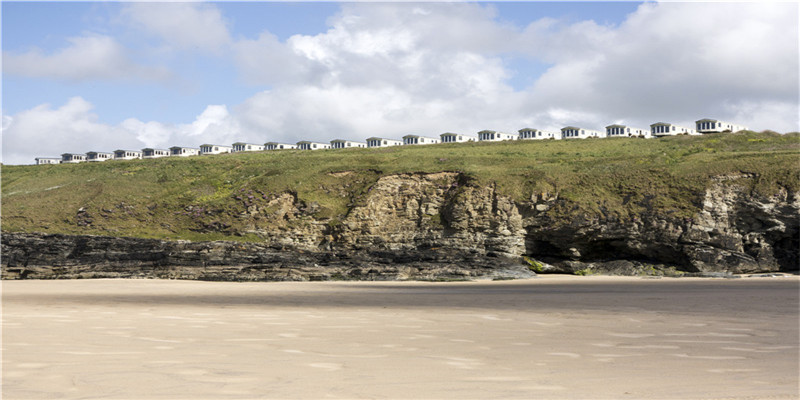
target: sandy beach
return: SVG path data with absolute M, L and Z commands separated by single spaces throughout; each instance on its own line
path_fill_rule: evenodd
M 2 399 L 315 399 L 326 398 L 455 399 L 798 399 L 800 278 L 796 277 L 721 279 L 542 276 L 531 280 L 457 283 L 387 282 L 242 283 L 152 280 L 2 281 Z

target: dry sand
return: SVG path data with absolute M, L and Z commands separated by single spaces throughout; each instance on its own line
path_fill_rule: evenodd
M 237 283 L 149 280 L 2 281 L 2 381 L 3 399 L 184 399 L 305 398 L 612 399 L 798 399 L 798 312 L 800 280 L 796 277 L 725 279 L 659 279 L 548 276 L 524 281 L 452 283 L 344 282 L 306 283 Z

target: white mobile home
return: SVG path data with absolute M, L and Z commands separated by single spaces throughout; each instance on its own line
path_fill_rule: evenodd
M 359 148 L 366 148 L 367 144 L 364 142 L 359 142 L 340 139 L 335 139 L 330 142 L 332 149 Z
M 163 157 L 167 157 L 170 156 L 170 150 L 165 149 L 147 148 L 143 148 L 142 151 L 142 158 L 147 159 Z
M 632 137 L 647 138 L 651 137 L 650 130 L 643 129 L 631 127 L 626 125 L 617 124 L 613 124 L 606 127 L 606 137 Z
M 109 160 L 114 158 L 114 154 L 107 152 L 86 152 L 86 160 L 89 162 L 101 162 Z
M 139 159 L 142 157 L 142 153 L 140 151 L 126 150 L 114 150 L 114 160 L 124 160 Z
M 266 150 L 277 150 L 292 149 L 296 149 L 299 147 L 295 144 L 282 143 L 274 142 L 268 142 L 264 144 L 265 151 Z
M 311 150 L 330 149 L 331 145 L 328 143 L 317 142 L 307 141 L 298 141 L 297 144 L 297 148 L 301 150 Z
M 713 119 L 702 119 L 697 121 L 696 122 L 696 128 L 697 132 L 702 133 L 734 132 L 748 129 L 747 127 Z
M 519 140 L 533 140 L 556 139 L 561 139 L 561 135 L 555 132 L 529 128 L 524 128 L 519 131 Z
M 228 153 L 232 152 L 232 147 L 228 146 L 213 144 L 204 144 L 200 146 L 200 155 L 208 155 Z
M 35 164 L 37 165 L 56 164 L 60 164 L 61 160 L 61 158 L 53 157 L 37 157 L 39 158 L 35 158 Z
M 653 136 L 658 137 L 666 136 L 683 135 L 699 135 L 694 129 L 678 126 L 670 123 L 658 122 L 651 125 L 651 132 Z
M 241 142 L 233 143 L 232 148 L 233 152 L 259 151 L 266 150 L 264 145 L 248 143 Z
M 428 137 L 417 135 L 407 135 L 403 137 L 403 145 L 422 145 L 435 144 L 440 142 L 440 139 L 436 138 Z
M 561 129 L 562 139 L 574 139 L 597 138 L 601 138 L 606 136 L 605 132 L 580 128 L 572 126 L 568 126 Z
M 85 162 L 86 160 L 86 155 L 84 154 L 70 153 L 65 153 L 61 155 L 61 162 L 59 163 L 78 163 Z
M 186 147 L 174 146 L 170 148 L 170 156 L 174 156 L 185 157 L 199 155 L 199 148 Z
M 376 147 L 381 147 L 396 146 L 403 145 L 403 141 L 399 140 L 385 138 L 377 137 L 371 137 L 366 139 L 367 147 L 371 148 Z
M 441 141 L 443 143 L 447 143 L 470 142 L 474 142 L 478 140 L 478 137 L 473 135 L 460 134 L 448 132 L 440 135 Z
M 518 134 L 514 134 L 494 131 L 492 130 L 481 130 L 478 134 L 479 141 L 495 141 L 514 140 L 518 140 Z

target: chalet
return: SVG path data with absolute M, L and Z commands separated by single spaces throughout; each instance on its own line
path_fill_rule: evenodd
M 632 137 L 647 138 L 651 137 L 650 130 L 643 129 L 631 127 L 624 125 L 617 124 L 613 124 L 606 127 L 606 137 Z
M 440 139 L 436 138 L 422 136 L 416 135 L 407 135 L 403 137 L 403 145 L 420 145 L 435 144 L 440 142 Z
M 307 141 L 298 141 L 297 144 L 297 148 L 301 150 L 311 150 L 330 149 L 331 147 L 330 143 L 326 143 Z
M 562 139 L 576 139 L 595 138 L 599 138 L 606 137 L 606 133 L 600 131 L 585 129 L 577 127 L 572 126 L 568 126 L 561 129 Z
M 200 146 L 200 155 L 206 155 L 219 154 L 228 153 L 232 152 L 232 147 L 228 146 L 212 144 L 204 144 Z
M 662 122 L 658 122 L 651 125 L 651 132 L 653 136 L 657 137 L 679 135 L 698 135 L 698 133 L 693 129 L 679 126 L 668 123 Z
M 65 153 L 61 155 L 61 162 L 59 163 L 78 163 L 85 162 L 86 160 L 86 155 L 84 154 L 70 153 Z
M 473 142 L 478 140 L 478 136 L 471 135 L 459 134 L 447 132 L 440 135 L 442 143 L 446 143 L 469 142 Z
M 114 160 L 125 160 L 138 159 L 142 158 L 142 154 L 140 151 L 126 150 L 114 150 Z
M 264 145 L 248 143 L 241 142 L 233 143 L 232 148 L 233 152 L 259 151 L 266 150 Z
M 367 143 L 363 142 L 350 141 L 341 139 L 335 139 L 330 142 L 332 149 L 359 148 L 363 148 L 367 147 Z
M 478 134 L 479 141 L 495 141 L 514 140 L 518 139 L 518 134 L 514 134 L 499 132 L 491 130 L 481 130 Z
M 104 152 L 86 152 L 86 160 L 89 162 L 101 162 L 109 160 L 114 158 L 114 153 Z
M 147 148 L 143 148 L 142 151 L 142 158 L 147 159 L 163 157 L 167 157 L 170 156 L 170 150 L 165 149 Z
M 38 157 L 40 158 L 35 158 L 35 164 L 37 165 L 56 164 L 60 164 L 61 160 L 61 158 L 53 157 Z
M 703 119 L 696 121 L 696 131 L 702 134 L 705 133 L 732 132 L 736 132 L 749 129 L 747 127 L 713 119 Z
M 371 137 L 366 139 L 367 147 L 371 148 L 376 147 L 381 147 L 396 146 L 403 145 L 403 141 L 399 140 L 385 138 L 377 137 Z
M 170 156 L 188 157 L 189 156 L 199 155 L 200 150 L 198 148 L 186 147 L 174 146 L 170 148 Z
M 519 140 L 533 140 L 556 139 L 561 139 L 561 135 L 555 132 L 536 129 L 527 128 L 519 129 Z
M 295 144 L 282 143 L 274 142 L 268 142 L 264 144 L 265 151 L 266 150 L 276 150 L 293 149 L 297 149 L 298 146 Z

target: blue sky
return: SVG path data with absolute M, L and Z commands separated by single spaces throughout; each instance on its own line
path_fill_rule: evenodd
M 4 111 L 13 114 L 43 103 L 60 104 L 77 94 L 94 103 L 96 111 L 106 123 L 117 123 L 130 117 L 176 123 L 192 119 L 208 104 L 233 104 L 243 101 L 255 91 L 266 89 L 265 85 L 249 85 L 238 79 L 234 66 L 224 61 L 201 55 L 169 60 L 175 70 L 181 71 L 185 82 L 177 82 L 171 87 L 159 83 L 123 82 L 69 81 L 11 76 L 3 76 Z M 125 5 L 120 3 L 52 2 L 5 2 L 3 6 L 3 51 L 21 53 L 37 48 L 46 53 L 55 52 L 67 45 L 66 38 L 90 34 L 114 35 L 134 50 L 144 45 L 157 46 L 153 39 L 140 42 L 141 37 L 120 21 L 118 16 Z M 324 33 L 328 28 L 326 20 L 340 9 L 337 3 L 234 2 L 213 4 L 222 12 L 233 37 L 255 38 L 266 29 L 283 41 L 294 35 L 313 35 Z M 521 29 L 532 21 L 545 17 L 560 18 L 566 21 L 594 20 L 603 25 L 619 24 L 639 6 L 638 2 L 583 3 L 577 2 L 505 3 L 482 3 L 496 9 L 498 22 L 511 24 Z M 508 81 L 518 90 L 531 84 L 548 65 L 516 57 L 507 57 L 508 67 L 516 73 Z M 124 93 L 129 99 L 123 108 L 119 106 L 118 93 Z
M 2 2 L 2 37 L 3 163 L 31 163 L 33 157 L 85 151 L 239 141 L 362 139 L 377 134 L 393 137 L 414 131 L 436 135 L 447 130 L 473 133 L 485 128 L 512 131 L 526 127 L 553 129 L 578 123 L 594 129 L 619 121 L 644 127 L 659 120 L 685 124 L 707 117 L 731 120 L 759 129 L 797 130 L 798 6 L 793 3 L 699 3 L 571 2 L 392 3 L 289 3 L 279 2 L 183 3 Z

